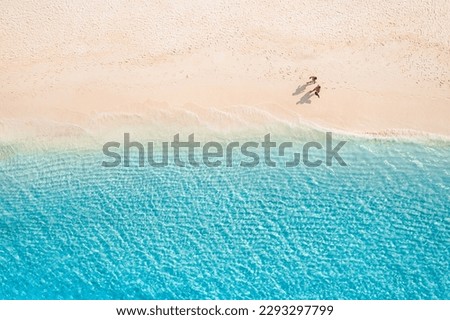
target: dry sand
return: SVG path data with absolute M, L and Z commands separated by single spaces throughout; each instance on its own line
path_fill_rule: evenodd
M 213 135 L 241 133 L 247 131 L 270 132 L 282 127 L 293 132 L 309 125 L 359 134 L 382 135 L 434 134 L 450 138 L 450 4 L 448 0 L 380 1 L 339 0 L 333 1 L 205 1 L 21 1 L 3 0 L 0 6 L 0 141 L 7 144 L 16 141 L 49 142 L 57 138 L 73 140 L 89 137 L 98 140 L 114 137 L 121 132 L 141 129 L 150 135 L 173 134 L 177 132 L 200 132 Z M 320 99 L 306 93 L 314 86 L 302 87 L 310 75 L 316 75 L 322 88 Z

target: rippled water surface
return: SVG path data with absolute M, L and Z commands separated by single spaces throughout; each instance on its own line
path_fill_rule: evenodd
M 419 144 L 402 142 L 354 140 L 347 143 L 341 154 L 349 166 L 273 168 L 260 165 L 255 168 L 229 167 L 209 168 L 205 166 L 180 168 L 173 165 L 166 168 L 138 167 L 103 168 L 100 163 L 106 158 L 100 151 L 17 154 L 0 160 L 0 299 L 15 299 L 449 299 L 450 215 L 450 147 L 447 143 Z

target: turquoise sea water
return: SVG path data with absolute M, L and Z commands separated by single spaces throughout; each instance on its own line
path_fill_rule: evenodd
M 446 143 L 420 143 L 350 139 L 340 153 L 349 166 L 272 168 L 261 165 L 254 168 L 229 167 L 209 168 L 203 166 L 182 168 L 171 165 L 167 168 L 137 167 L 103 168 L 100 163 L 106 158 L 100 150 L 19 154 L 0 159 L 0 298 L 5 299 L 450 299 L 450 145 Z

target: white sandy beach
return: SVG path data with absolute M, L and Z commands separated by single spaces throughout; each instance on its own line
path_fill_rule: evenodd
M 4 143 L 19 141 L 50 141 L 55 138 L 72 139 L 91 137 L 97 140 L 118 137 L 118 133 L 144 128 L 148 134 L 171 135 L 177 132 L 201 132 L 214 135 L 249 131 L 270 132 L 281 126 L 292 131 L 310 125 L 332 130 L 371 135 L 410 135 L 433 134 L 450 137 L 450 2 L 446 0 L 420 1 L 273 1 L 63 1 L 18 1 L 4 0 L 0 5 L 0 141 Z M 314 96 L 308 99 L 306 93 L 314 87 L 301 88 L 311 75 L 316 75 L 322 88 L 320 100 Z

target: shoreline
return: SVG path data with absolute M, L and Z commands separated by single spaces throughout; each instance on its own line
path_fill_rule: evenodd
M 271 134 L 273 141 L 278 143 L 291 140 L 295 142 L 320 141 L 324 139 L 326 132 L 332 132 L 333 139 L 374 142 L 398 143 L 403 144 L 408 143 L 431 146 L 432 147 L 439 146 L 450 147 L 450 137 L 423 132 L 409 131 L 396 131 L 373 133 L 361 133 L 325 128 L 313 123 L 309 124 L 305 122 L 302 127 L 290 128 L 285 127 L 278 131 L 269 130 L 229 132 L 225 134 L 214 132 L 203 132 L 199 133 L 187 131 L 181 132 L 166 132 L 154 135 L 137 130 L 133 132 L 132 130 L 120 132 L 116 131 L 103 139 L 88 134 L 75 136 L 34 139 L 25 138 L 14 141 L 0 141 L 0 161 L 14 155 L 30 155 L 45 152 L 80 152 L 80 153 L 97 151 L 101 153 L 102 146 L 109 141 L 117 141 L 122 143 L 126 132 L 130 133 L 131 140 L 142 143 L 153 142 L 157 143 L 173 141 L 174 135 L 178 133 L 181 141 L 187 141 L 189 134 L 194 133 L 195 140 L 203 144 L 210 141 L 216 141 L 222 144 L 234 141 L 240 142 L 249 141 L 262 142 L 265 134 Z

